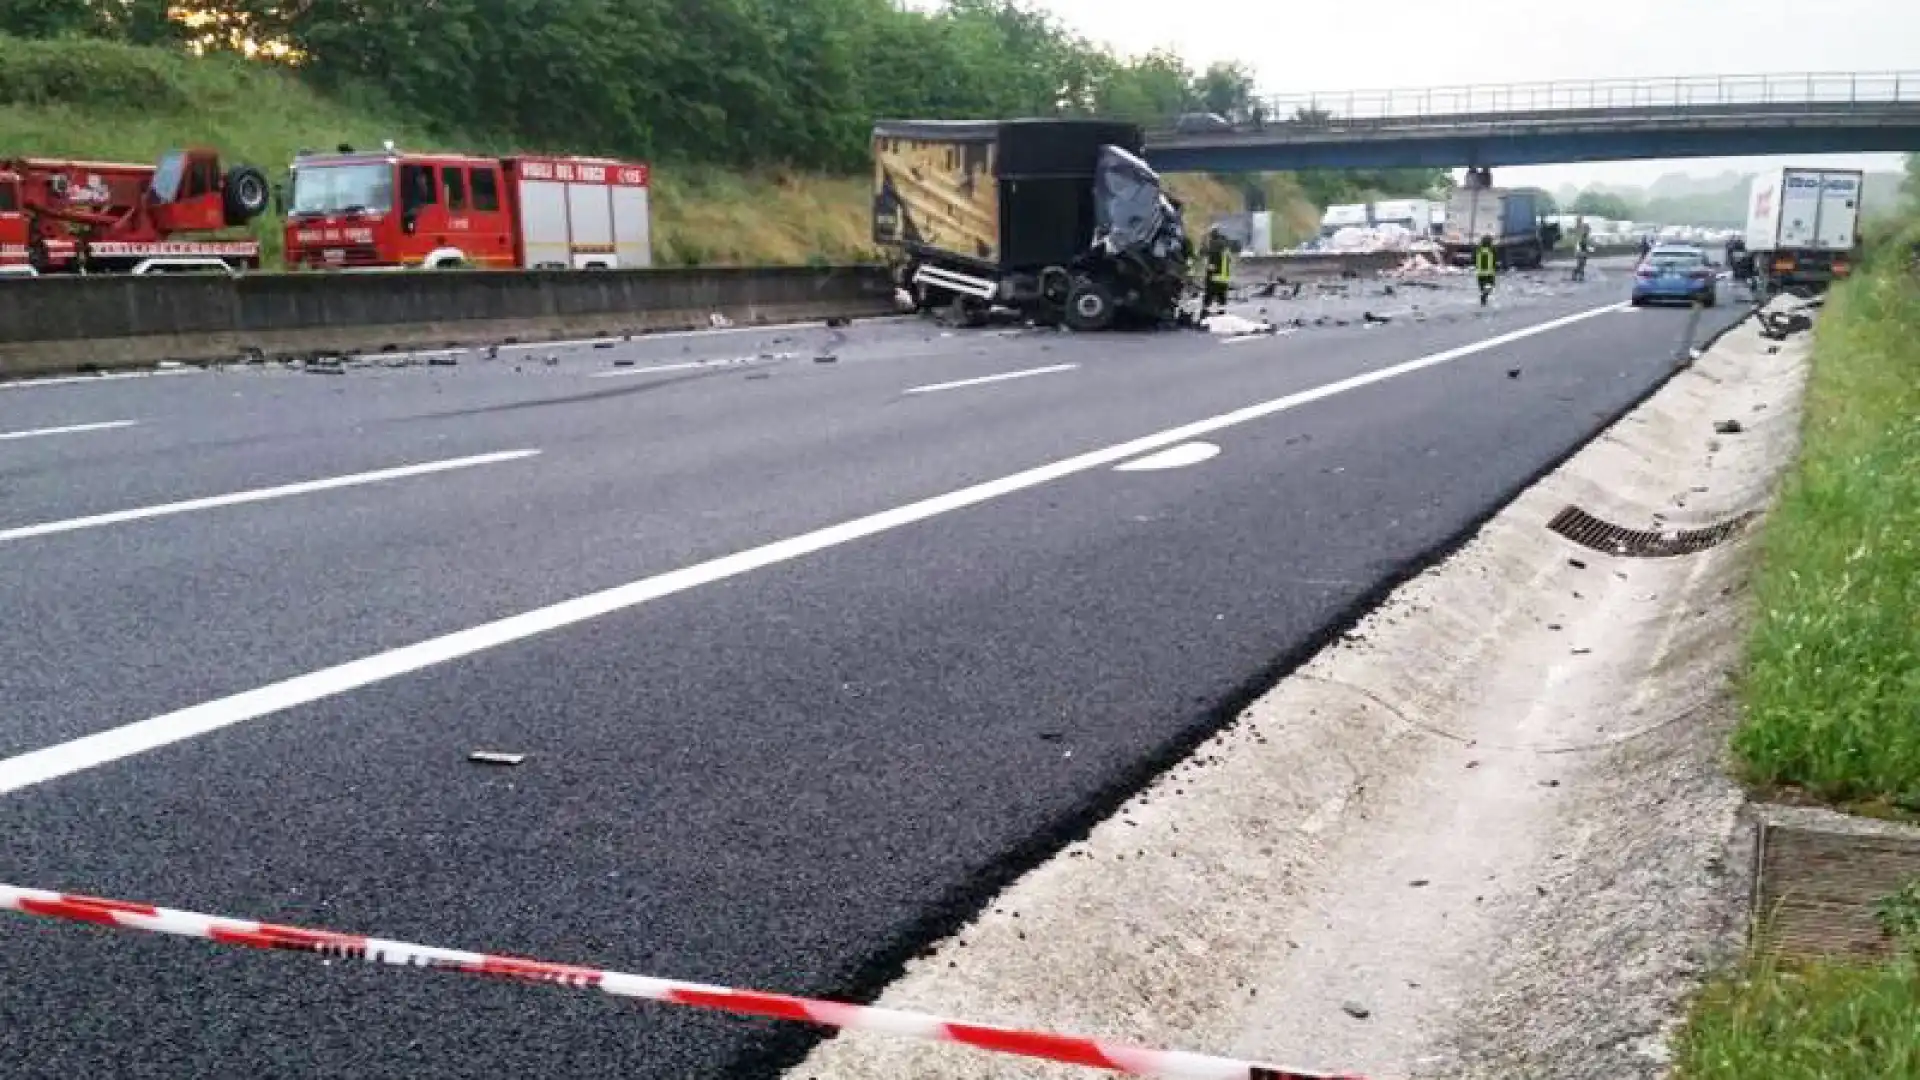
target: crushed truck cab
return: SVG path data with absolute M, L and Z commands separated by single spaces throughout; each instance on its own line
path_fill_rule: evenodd
M 1091 120 L 1015 120 L 998 122 L 884 121 L 874 128 L 873 240 L 892 253 L 899 285 L 919 309 L 956 308 L 969 320 L 994 307 L 1012 308 L 1044 324 L 1064 322 L 1077 329 L 1103 329 L 1123 320 L 1156 324 L 1179 322 L 1193 288 L 1189 277 L 1192 253 L 1179 206 L 1165 192 L 1159 177 L 1139 156 L 1144 136 L 1137 125 Z

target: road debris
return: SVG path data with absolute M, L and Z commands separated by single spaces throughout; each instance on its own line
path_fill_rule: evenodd
M 489 750 L 475 750 L 469 754 L 468 759 L 471 763 L 500 766 L 518 766 L 526 759 L 527 754 Z

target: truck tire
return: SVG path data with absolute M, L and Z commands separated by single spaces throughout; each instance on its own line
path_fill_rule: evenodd
M 1088 279 L 1079 279 L 1069 294 L 1065 315 L 1067 325 L 1077 331 L 1095 331 L 1107 329 L 1115 321 L 1116 305 L 1110 289 L 1102 283 Z
M 271 188 L 266 176 L 260 169 L 249 165 L 238 165 L 228 172 L 225 179 L 223 198 L 226 222 L 230 226 L 242 225 L 266 212 L 271 202 Z

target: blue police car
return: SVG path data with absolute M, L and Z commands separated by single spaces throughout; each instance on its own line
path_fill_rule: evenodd
M 1652 248 L 1636 268 L 1630 302 L 1637 307 L 1659 302 L 1699 303 L 1704 306 L 1714 306 L 1717 299 L 1717 271 L 1701 248 L 1684 245 L 1662 245 Z

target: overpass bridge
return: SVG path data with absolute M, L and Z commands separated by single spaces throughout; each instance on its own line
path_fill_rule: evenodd
M 1920 72 L 1826 73 L 1540 83 L 1294 95 L 1262 99 L 1249 115 L 1202 126 L 1163 124 L 1148 131 L 1146 153 L 1156 170 L 1234 172 L 1329 168 L 1480 167 L 1662 158 L 1920 151 Z

